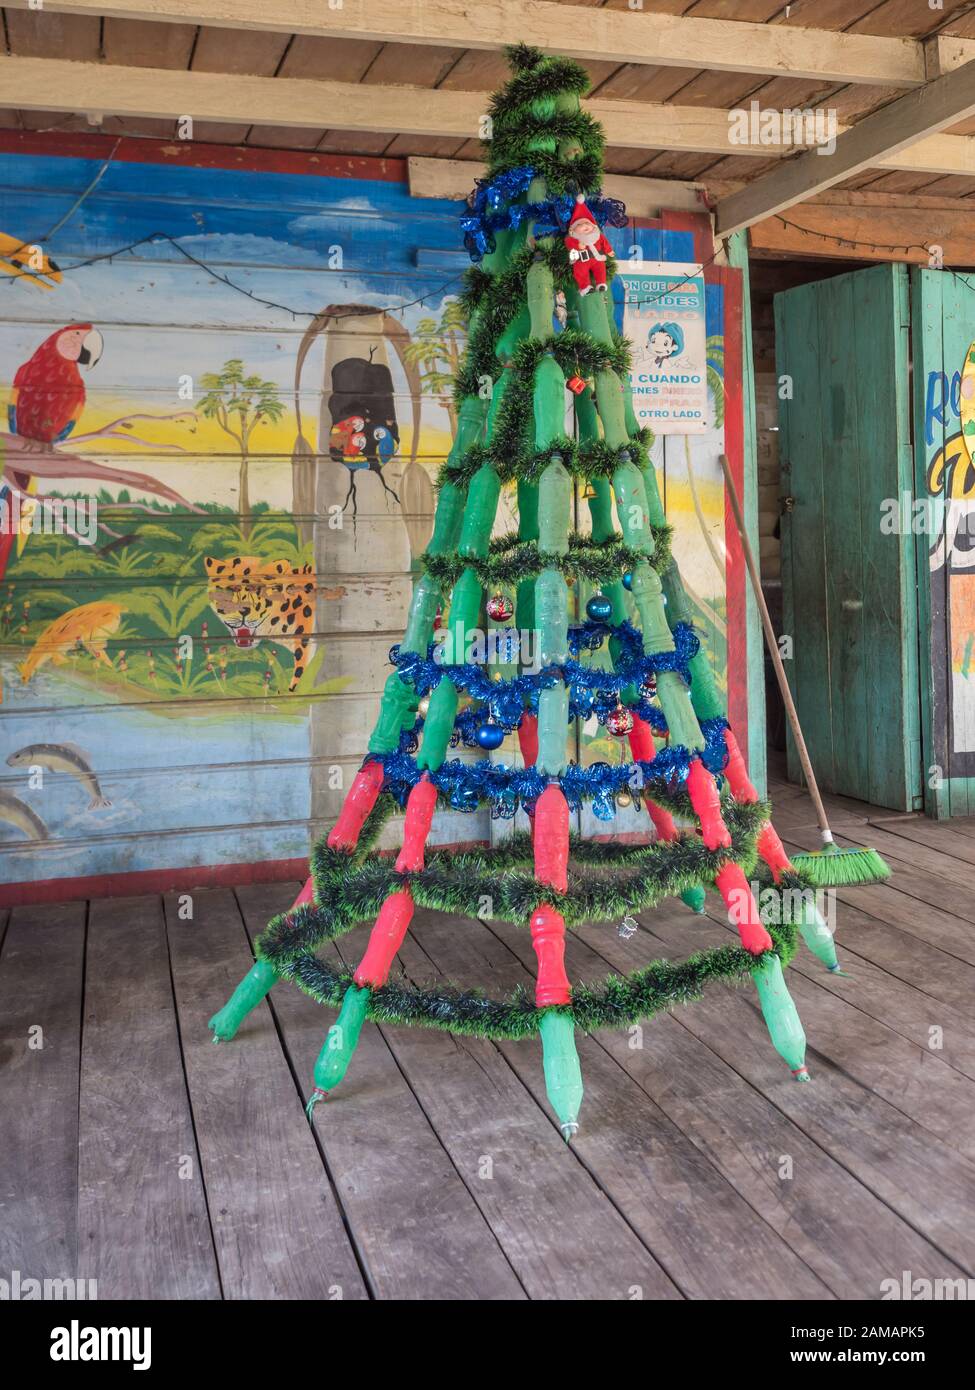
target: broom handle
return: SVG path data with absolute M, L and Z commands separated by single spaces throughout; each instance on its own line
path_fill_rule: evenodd
M 762 589 L 758 569 L 746 531 L 741 505 L 726 455 L 720 454 L 720 462 L 752 586 L 761 617 L 766 642 L 794 737 L 801 764 L 814 805 L 824 844 L 834 843 L 827 817 L 799 721 L 798 715 L 783 665 L 776 637 Z

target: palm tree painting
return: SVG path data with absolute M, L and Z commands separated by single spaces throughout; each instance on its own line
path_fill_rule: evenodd
M 249 490 L 249 455 L 251 438 L 255 429 L 263 422 L 275 423 L 284 414 L 284 404 L 279 400 L 277 385 L 256 375 L 245 376 L 243 359 L 227 360 L 220 372 L 202 374 L 200 384 L 206 392 L 198 406 L 202 415 L 215 420 L 222 430 L 235 441 L 240 453 L 239 497 L 240 529 L 245 540 L 249 534 L 252 523 Z
M 443 305 L 439 321 L 431 317 L 423 318 L 415 325 L 411 340 L 405 347 L 403 353 L 404 361 L 417 369 L 420 375 L 421 391 L 441 397 L 450 421 L 452 439 L 456 434 L 456 416 L 453 398 L 453 384 L 458 373 L 466 327 L 466 321 L 462 305 L 458 300 L 447 300 Z

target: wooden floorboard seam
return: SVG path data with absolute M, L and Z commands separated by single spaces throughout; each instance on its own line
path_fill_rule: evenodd
M 975 921 L 958 915 L 942 905 L 909 890 L 903 882 L 897 883 L 897 865 L 900 861 L 895 860 L 891 878 L 885 881 L 881 886 L 897 893 L 910 903 L 919 903 L 935 912 L 942 918 L 948 918 L 958 923 L 960 936 L 972 937 Z M 884 924 L 898 927 L 902 930 L 910 930 L 862 906 L 858 897 L 856 903 L 849 904 L 865 914 Z M 870 885 L 852 885 L 836 890 L 838 902 L 846 903 L 846 895 L 852 892 L 860 893 L 868 891 Z M 787 848 L 800 851 L 806 847 L 786 832 L 781 837 Z M 971 961 L 948 950 L 942 943 L 936 946 L 944 954 L 971 966 Z M 908 933 L 922 940 L 927 940 L 918 931 Z M 905 864 L 905 870 L 914 868 Z M 836 840 L 843 838 L 838 835 Z
M 478 1198 L 477 1192 L 468 1181 L 447 1145 L 441 1136 L 432 1117 L 409 1077 L 388 1037 L 382 1024 L 376 1024 L 392 1060 L 414 1100 L 420 1112 L 425 1118 L 437 1140 L 448 1162 L 467 1191 L 491 1232 L 502 1256 L 510 1268 L 513 1276 L 525 1293 L 527 1299 L 532 1298 L 525 1283 L 511 1259 Z M 516 1077 L 531 1101 L 536 1104 L 540 1119 L 548 1119 L 522 1082 Z M 492 1043 L 492 1048 L 510 1070 L 507 1060 L 497 1047 Z M 333 942 L 343 960 L 341 945 L 337 940 Z
M 898 1024 L 897 1012 L 882 1014 L 864 1007 L 857 999 L 836 995 L 874 1021 L 885 1025 L 906 1041 L 918 1047 L 916 1040 Z M 848 973 L 855 975 L 856 964 L 880 969 L 870 958 L 860 954 L 846 942 L 839 944 L 842 951 L 841 967 L 848 963 L 854 968 Z M 939 1008 L 949 1008 L 943 1001 L 921 989 L 911 980 L 901 977 L 888 968 L 886 972 L 892 979 Z M 797 966 L 793 962 L 791 966 L 809 983 L 830 993 L 829 982 L 823 979 L 815 970 Z M 945 1056 L 938 1056 L 940 1062 L 970 1081 L 975 1079 L 970 1073 L 957 1066 Z
M 850 1167 L 834 1149 L 828 1148 L 776 1101 L 774 1095 L 755 1086 L 747 1075 L 735 1063 L 733 1056 L 725 1057 L 697 1034 L 693 1034 L 718 1057 L 725 1061 L 740 1078 L 762 1094 L 782 1115 L 799 1129 L 807 1140 L 823 1151 L 898 1218 L 911 1228 L 919 1237 L 933 1246 L 949 1264 L 957 1266 L 970 1278 L 975 1277 L 975 1260 L 969 1268 L 956 1256 L 946 1251 L 931 1232 L 923 1230 L 902 1211 L 895 1207 L 860 1174 Z M 866 1087 L 825 1053 L 820 1053 L 813 1047 L 808 1050 L 858 1089 L 890 1108 L 915 1127 L 924 1128 L 913 1116 L 907 1115 L 877 1093 Z M 692 1031 L 679 1014 L 674 1014 L 680 1026 Z M 926 1128 L 925 1132 L 941 1143 L 941 1139 Z M 965 1163 L 963 1157 L 955 1152 L 958 1163 Z
M 351 1094 L 332 1120 L 324 1103 L 310 1125 L 319 1168 L 300 1131 L 317 1042 L 315 1020 L 280 990 L 254 1032 L 257 1077 L 234 1065 L 214 1079 L 203 1047 L 213 971 L 237 977 L 246 953 L 233 937 L 239 926 L 252 956 L 264 904 L 290 884 L 208 895 L 195 923 L 179 925 L 166 895 L 144 899 L 162 914 L 163 942 L 131 960 L 129 999 L 173 1012 L 163 1094 L 186 1106 L 179 1142 L 198 1166 L 197 1249 L 214 1262 L 205 1298 L 247 1299 L 258 1285 L 290 1298 L 292 1261 L 300 1257 L 302 1289 L 333 1285 L 359 1298 L 625 1298 L 627 1284 L 653 1300 L 770 1297 L 876 1298 L 887 1268 L 975 1276 L 975 1126 L 962 1106 L 975 1085 L 974 912 L 965 900 L 975 878 L 975 825 L 892 817 L 865 803 L 827 796 L 838 845 L 875 843 L 895 872 L 879 889 L 854 885 L 836 894 L 837 949 L 853 980 L 827 975 L 811 955 L 800 956 L 791 990 L 813 1026 L 809 1070 L 824 1077 L 822 1093 L 807 1097 L 763 1055 L 764 1027 L 754 990 L 709 992 L 702 1002 L 650 1021 L 632 1056 L 622 1036 L 578 1030 L 593 1122 L 566 1151 L 545 1095 L 540 1047 L 456 1037 L 433 1044 L 428 1030 L 367 1023 L 375 1036 L 367 1082 L 393 1106 L 394 1129 L 355 1110 L 377 1096 Z M 106 964 L 147 918 L 108 923 L 94 902 L 85 902 L 58 937 L 66 907 L 0 912 L 0 953 L 9 952 L 8 1000 L 54 999 L 61 1020 L 80 997 L 78 1019 L 59 1040 L 78 1072 L 62 1059 L 55 1121 L 23 1122 L 23 1147 L 9 1193 L 30 1214 L 24 1251 L 41 1264 L 55 1237 L 91 1258 L 119 1248 L 111 1226 L 89 1220 L 104 1199 L 114 1221 L 169 1201 L 147 1169 L 135 1168 L 158 1201 L 135 1204 L 104 1184 L 114 1170 L 91 1145 L 119 1132 L 115 1115 L 112 1055 L 129 1061 L 129 1080 L 143 1077 L 142 1059 L 132 1052 L 131 1011 L 118 1009 L 104 985 Z M 475 921 L 469 940 L 445 915 L 418 912 L 396 967 L 414 984 L 478 977 L 491 995 L 535 979 L 531 942 L 509 923 Z M 572 979 L 625 972 L 647 956 L 680 958 L 693 948 L 695 919 L 672 906 L 646 918 L 633 942 L 618 940 L 610 927 L 569 932 Z M 773 780 L 769 794 L 785 808 L 780 835 L 792 851 L 819 843 L 814 816 L 805 817 L 803 789 Z M 734 930 L 713 894 L 700 922 L 703 946 Z M 61 947 L 63 980 L 55 987 L 34 962 L 45 960 L 43 930 Z M 804 1188 L 775 1183 L 780 1154 L 792 1155 Z M 152 1226 L 146 1220 L 130 1255 L 151 1270 Z M 358 938 L 327 943 L 332 961 L 356 959 Z M 293 1195 L 313 1188 L 324 1205 L 296 1211 Z M 479 1154 L 492 1158 L 494 1183 L 481 1180 Z M 928 1044 L 928 1013 L 945 1041 Z M 321 1039 L 335 1014 L 322 1008 Z
M 375 1278 L 370 1269 L 366 1253 L 342 1197 L 341 1191 L 332 1172 L 317 1126 L 309 1120 L 309 1128 L 344 1227 L 371 1301 L 379 1299 Z M 297 1095 L 303 1106 L 307 1100 L 307 1090 L 302 1085 L 296 1064 L 287 1043 L 282 1021 L 275 1007 L 272 991 L 267 997 L 272 1023 Z M 236 889 L 232 893 L 247 937 L 253 950 L 254 936 L 248 925 L 246 914 Z
M 932 1246 L 945 1260 L 949 1266 L 958 1267 L 970 1279 L 975 1277 L 975 1264 L 967 1268 L 957 1255 L 949 1254 L 930 1231 L 924 1230 L 902 1211 L 895 1207 L 862 1176 L 849 1166 L 835 1150 L 827 1148 L 797 1119 L 784 1110 L 768 1092 L 755 1088 L 787 1119 L 792 1122 L 808 1142 L 821 1149 L 855 1181 L 865 1188 L 875 1199 L 883 1204 L 893 1216 L 910 1228 L 918 1237 Z M 729 1059 L 724 1059 L 741 1079 L 749 1083 L 749 1078 Z M 864 1089 L 860 1083 L 846 1075 L 830 1058 L 830 1065 L 861 1089 Z M 686 1027 L 683 1021 L 678 1018 L 679 1025 Z M 710 1048 L 718 1056 L 722 1055 Z
M 736 1188 L 710 1155 L 699 1148 L 698 1150 L 711 1167 L 719 1179 L 728 1186 L 731 1191 L 745 1202 L 766 1227 L 774 1238 L 778 1240 L 783 1240 L 782 1236 L 748 1197 Z M 598 1031 L 586 1034 L 605 1054 L 609 1059 L 629 1081 L 633 1083 L 656 1107 L 657 1101 L 640 1079 L 627 1071 L 600 1038 Z M 659 1253 L 648 1246 L 649 1251 L 662 1266 L 678 1288 L 681 1288 L 679 1276 L 668 1268 L 663 1258 Z M 597 1173 L 586 1162 L 578 1150 L 573 1149 L 577 1160 L 585 1167 L 599 1187 L 605 1191 Z M 813 1277 L 822 1281 L 822 1277 L 814 1270 L 800 1253 L 790 1246 L 795 1256 L 803 1262 Z M 489 921 L 484 921 L 483 925 L 504 944 L 503 939 L 494 932 Z M 611 972 L 614 968 L 604 957 L 600 956 Z M 680 1289 L 686 1299 L 691 1297 L 685 1290 Z M 692 1144 L 694 1140 L 685 1134 Z M 654 1020 L 649 1020 L 651 1027 Z M 752 1090 L 758 1090 L 753 1085 Z M 625 1214 L 621 1212 L 625 1220 Z M 555 1124 L 554 1118 L 551 1123 Z M 789 1243 L 783 1241 L 784 1245 Z M 641 1239 L 638 1233 L 634 1232 Z
M 939 1065 L 944 1066 L 973 1085 L 971 1077 L 959 1068 L 953 1066 L 942 1057 L 926 1053 L 915 1039 L 898 1029 L 892 1020 L 861 1008 L 856 999 L 835 993 L 812 971 L 801 971 L 801 977 L 809 986 L 820 990 L 861 1013 L 875 1025 L 885 1028 L 904 1040 L 923 1057 L 927 1055 Z M 848 1081 L 877 1096 L 912 1123 L 917 1125 L 943 1144 L 947 1142 L 941 1134 L 916 1114 L 904 1109 L 887 1095 L 879 1092 L 853 1073 L 836 1057 L 807 1040 L 807 1055 L 819 1057 L 846 1077 Z M 706 908 L 707 917 L 728 932 L 729 936 L 736 937 L 736 932 L 709 902 Z M 754 1000 L 749 1000 L 749 1007 L 756 1013 L 761 1013 Z M 974 1161 L 962 1150 L 957 1150 L 962 1158 L 969 1162 Z M 975 1101 L 975 1088 L 971 1097 Z
M 330 1165 L 316 1124 L 309 1121 L 309 1128 L 327 1180 L 335 1198 L 336 1205 L 371 1302 L 376 1301 L 380 1296 L 361 1241 L 343 1199 Z M 307 1090 L 302 1087 L 294 1059 L 287 1044 L 281 1020 L 272 999 L 269 995 L 268 1002 L 272 1023 L 299 1100 L 304 1104 L 307 1099 Z
M 359 1262 L 371 1298 L 379 1298 L 375 1279 L 369 1267 L 368 1258 L 356 1230 L 355 1223 L 342 1198 L 341 1190 L 334 1179 L 317 1124 L 309 1123 L 313 1136 L 350 1240 Z M 394 1065 L 437 1141 L 445 1157 L 481 1212 L 480 1206 L 432 1121 L 389 1042 L 381 1025 L 376 1025 Z M 303 1104 L 307 1101 L 308 1085 L 302 1086 L 296 1061 L 289 1048 L 282 1022 L 275 1007 L 272 991 L 267 997 L 275 1028 L 299 1097 Z M 490 1223 L 486 1222 L 501 1255 L 511 1270 L 512 1276 L 524 1291 L 524 1286 Z M 249 940 L 253 947 L 254 935 L 247 923 L 246 914 L 235 890 L 234 896 Z
M 193 1138 L 195 1158 L 200 1176 L 210 1238 L 214 1256 L 214 1263 L 221 1300 L 226 1300 L 226 1290 L 218 1252 L 218 1244 L 215 1231 L 209 1191 L 199 1138 L 196 1114 L 187 1068 L 182 1029 L 177 1000 L 169 927 L 164 898 L 160 894 L 159 902 L 164 928 L 172 1007 L 177 1038 L 181 1072 L 187 1099 L 189 1117 Z
M 771 1094 L 732 1062 L 731 1058 L 698 1034 L 685 1023 L 678 1010 L 670 1010 L 672 1017 L 699 1045 L 707 1049 L 720 1065 L 726 1065 L 740 1081 L 762 1102 L 774 1108 L 786 1125 L 793 1125 L 806 1141 L 828 1161 L 837 1164 L 871 1199 L 881 1203 L 894 1221 L 901 1222 L 921 1240 L 961 1271 L 962 1266 L 943 1251 L 926 1232 L 920 1230 L 900 1212 L 894 1208 L 864 1180 L 862 1176 L 840 1160 L 834 1152 L 798 1123 L 794 1116 L 777 1104 Z M 601 961 L 615 972 L 620 967 L 587 939 L 583 944 Z M 764 1215 L 747 1193 L 735 1186 L 735 1190 L 764 1221 Z M 663 943 L 641 924 L 641 931 L 654 943 L 655 955 Z M 658 1103 L 652 1094 L 637 1076 L 633 1078 L 654 1104 Z M 824 1279 L 795 1248 L 790 1246 L 796 1254 L 818 1278 Z M 847 1078 L 857 1089 L 871 1095 L 862 1082 L 852 1078 Z M 775 1234 L 784 1239 L 771 1222 L 765 1221 Z M 705 1153 L 715 1168 L 722 1172 L 717 1162 Z M 597 1041 L 608 1052 L 608 1047 L 597 1037 Z M 829 1059 L 829 1066 L 836 1065 Z M 918 1121 L 910 1120 L 915 1126 Z M 755 1008 L 756 1015 L 761 1012 Z

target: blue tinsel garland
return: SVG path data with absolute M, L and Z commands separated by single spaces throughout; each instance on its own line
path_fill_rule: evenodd
M 655 785 L 672 790 L 687 778 L 692 758 L 698 755 L 682 746 L 668 746 L 659 750 L 654 760 L 612 765 L 600 761 L 586 768 L 572 762 L 558 779 L 550 779 L 535 768 L 513 768 L 484 759 L 472 764 L 452 759 L 428 775 L 454 810 L 473 811 L 487 801 L 494 818 L 512 818 L 520 805 L 529 812 L 550 781 L 557 780 L 572 811 L 591 799 L 594 814 L 601 820 L 611 820 L 615 813 L 614 796 L 623 791 L 631 792 Z M 384 767 L 386 789 L 404 806 L 410 791 L 423 775 L 414 757 L 404 752 L 368 755 L 366 761 L 379 761 Z M 728 723 L 720 718 L 701 722 L 707 746 L 698 754 L 711 773 L 720 776 L 728 757 L 724 736 Z
M 535 175 L 535 170 L 530 166 L 521 166 L 501 173 L 491 180 L 478 180 L 461 223 L 465 246 L 472 260 L 476 262 L 495 249 L 494 233 L 500 230 L 516 229 L 524 220 L 535 220 L 535 236 L 564 235 L 575 201 L 574 196 L 568 194 L 537 203 L 518 203 L 514 201 L 526 191 Z M 598 225 L 620 227 L 626 225 L 627 218 L 625 206 L 618 200 L 597 195 L 586 197 L 587 205 Z
M 690 684 L 688 664 L 701 648 L 699 639 L 690 624 L 677 623 L 673 630 L 674 650 L 645 654 L 642 635 L 629 621 L 616 625 L 588 622 L 569 629 L 569 651 L 576 654 L 581 650 L 594 650 L 608 637 L 616 638 L 619 644 L 615 670 L 608 671 L 581 664 L 574 655 L 563 664 L 544 667 L 536 673 L 525 673 L 510 680 L 492 680 L 483 664 L 441 664 L 434 659 L 435 644 L 430 644 L 426 658 L 415 652 L 402 652 L 398 644 L 390 648 L 389 661 L 398 668 L 400 677 L 422 697 L 432 691 L 444 678 L 486 705 L 493 719 L 508 729 L 516 728 L 525 707 L 537 708 L 539 692 L 562 681 L 570 688 L 570 716 L 586 718 L 595 713 L 598 719 L 615 706 L 617 694 L 629 685 L 641 685 L 649 675 L 674 670 Z

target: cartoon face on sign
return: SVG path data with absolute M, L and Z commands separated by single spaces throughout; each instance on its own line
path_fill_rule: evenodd
M 648 334 L 648 344 L 649 350 L 655 361 L 655 365 L 659 367 L 668 359 L 682 353 L 684 349 L 684 338 L 682 330 L 679 325 L 673 322 L 661 323 L 657 322 L 651 327 Z

